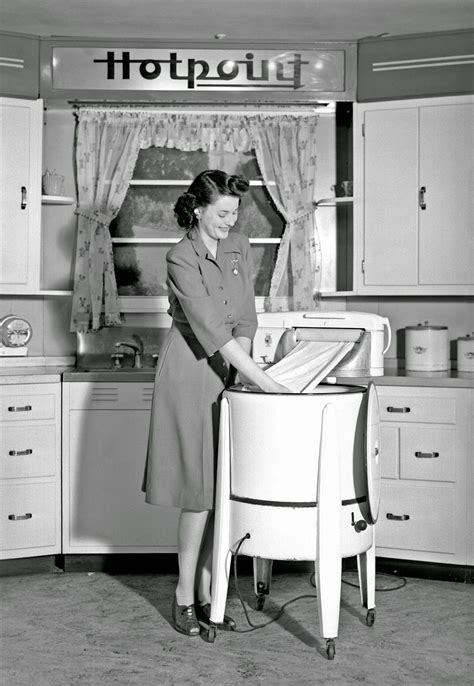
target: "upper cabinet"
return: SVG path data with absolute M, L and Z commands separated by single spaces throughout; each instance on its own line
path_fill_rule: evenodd
M 18 34 L 0 32 L 0 95 L 7 96 L 31 98 L 37 99 L 39 95 L 39 65 L 40 41 L 38 37 Z
M 0 98 L 0 294 L 31 294 L 38 293 L 40 286 L 41 234 L 41 204 L 42 124 L 43 104 L 41 100 L 29 100 Z
M 359 294 L 402 295 L 474 295 L 472 237 L 472 136 L 474 117 L 474 98 L 470 96 L 461 97 L 383 102 L 355 106 L 355 266 L 356 290 Z

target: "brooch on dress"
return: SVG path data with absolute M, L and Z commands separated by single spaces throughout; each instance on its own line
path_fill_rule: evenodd
M 238 258 L 235 258 L 231 260 L 232 266 L 233 267 L 232 272 L 234 275 L 238 275 L 239 274 L 238 267 L 238 262 L 239 262 Z

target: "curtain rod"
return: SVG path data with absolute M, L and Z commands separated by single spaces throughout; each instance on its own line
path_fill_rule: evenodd
M 116 102 L 111 103 L 79 101 L 69 101 L 74 108 L 87 107 L 93 108 L 99 111 L 121 110 L 126 109 L 137 111 L 154 111 L 166 114 L 172 114 L 185 112 L 209 115 L 217 114 L 218 115 L 247 113 L 248 114 L 272 114 L 276 115 L 287 114 L 298 116 L 305 116 L 317 114 L 332 114 L 335 110 L 333 102 L 323 103 L 317 103 L 314 107 L 289 105 L 273 105 L 267 108 L 265 106 L 257 108 L 255 105 L 247 105 L 229 106 L 223 109 L 222 108 L 210 109 L 208 103 L 204 108 L 201 104 L 193 105 L 182 105 L 184 106 L 165 104 L 161 106 L 155 103 L 151 104 L 144 103 L 136 104 Z

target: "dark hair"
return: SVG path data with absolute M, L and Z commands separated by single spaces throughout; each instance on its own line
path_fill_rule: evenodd
M 205 207 L 215 202 L 219 196 L 232 196 L 240 198 L 249 190 L 249 183 L 247 179 L 240 175 L 230 175 L 220 170 L 206 170 L 198 175 L 193 181 L 186 192 L 181 195 L 176 202 L 174 208 L 174 212 L 179 226 L 188 229 L 194 228 L 197 224 L 197 218 L 194 210 L 199 207 Z

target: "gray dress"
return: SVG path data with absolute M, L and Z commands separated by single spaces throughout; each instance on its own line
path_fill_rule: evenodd
M 219 241 L 216 259 L 212 257 L 197 232 L 191 231 L 168 252 L 167 259 L 168 285 L 172 325 L 161 349 L 156 375 L 143 489 L 148 503 L 201 511 L 213 508 L 220 400 L 223 389 L 232 383 L 233 374 L 218 349 L 235 337 L 253 338 L 257 325 L 248 238 L 233 232 L 226 239 Z

